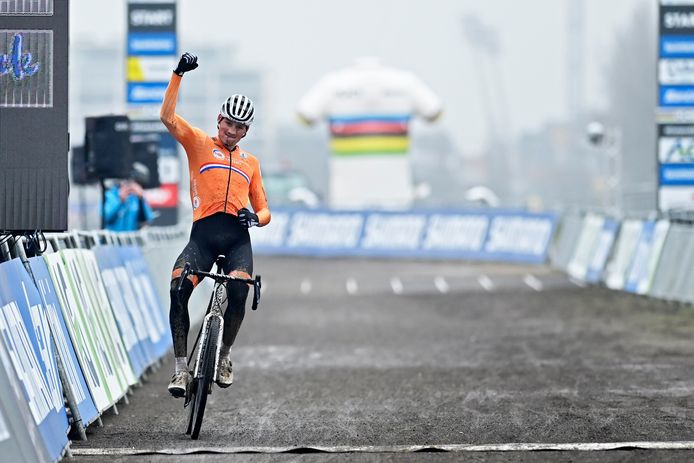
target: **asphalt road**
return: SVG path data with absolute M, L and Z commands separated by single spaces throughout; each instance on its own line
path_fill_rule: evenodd
M 246 462 L 333 461 L 578 461 L 694 461 L 694 311 L 689 308 L 594 287 L 582 288 L 548 267 L 479 264 L 258 257 L 255 268 L 263 277 L 266 289 L 259 311 L 249 311 L 233 351 L 235 383 L 231 389 L 212 389 L 199 441 L 192 441 L 184 433 L 186 414 L 180 401 L 169 397 L 166 388 L 172 369 L 171 358 L 132 393 L 129 404 L 118 404 L 119 415 L 106 411 L 102 427 L 90 426 L 87 442 L 72 442 L 73 461 L 127 462 L 144 461 L 220 462 L 230 460 Z

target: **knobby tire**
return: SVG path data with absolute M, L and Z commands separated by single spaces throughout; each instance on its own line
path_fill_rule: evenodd
M 191 414 L 189 421 L 189 428 L 192 424 L 191 433 L 191 439 L 198 439 L 204 414 L 208 394 L 215 375 L 215 360 L 220 327 L 218 318 L 212 318 L 205 343 L 203 353 L 201 357 L 200 373 L 199 377 L 195 378 L 195 391 L 193 399 Z

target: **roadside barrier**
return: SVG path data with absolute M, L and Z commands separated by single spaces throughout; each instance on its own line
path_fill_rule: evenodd
M 585 218 L 579 237 L 575 252 L 574 252 L 567 269 L 568 274 L 573 277 L 578 279 L 585 280 L 588 272 L 588 268 L 590 264 L 602 230 L 604 226 L 605 218 L 595 214 L 588 214 Z
M 683 288 L 687 281 L 686 275 L 691 275 L 693 266 L 692 246 L 694 246 L 694 240 L 692 240 L 692 225 L 673 223 L 670 228 L 668 238 L 664 244 L 658 269 L 650 293 L 654 297 L 674 301 L 685 295 L 686 291 Z
M 157 277 L 153 282 L 154 288 L 158 295 L 160 300 L 168 304 L 170 297 L 170 274 L 177 258 L 186 245 L 189 235 L 189 230 L 178 227 L 165 228 L 160 227 L 147 229 L 142 232 L 144 236 L 144 242 L 140 248 L 145 261 L 150 269 L 158 269 Z M 207 306 L 209 295 L 212 291 L 213 281 L 206 278 L 195 288 L 189 300 L 191 326 L 201 322 L 204 316 L 204 310 Z M 168 305 L 166 305 L 165 313 L 168 327 Z
M 609 288 L 676 302 L 694 304 L 694 221 L 691 217 L 670 217 L 657 219 L 630 219 L 620 220 L 593 213 L 587 213 L 581 216 L 572 213 L 562 218 L 550 254 L 550 263 L 555 267 L 563 270 L 575 279 L 594 284 L 602 284 Z
M 612 247 L 619 231 L 619 221 L 609 217 L 604 217 L 603 224 L 596 241 L 591 251 L 592 255 L 589 262 L 585 278 L 588 283 L 597 283 L 601 281 L 605 274 L 605 270 Z
M 612 289 L 622 290 L 625 286 L 628 272 L 633 261 L 633 257 L 643 228 L 643 222 L 639 220 L 625 220 L 621 225 L 617 240 L 615 244 L 616 247 L 614 255 L 609 259 L 607 264 L 605 282 L 606 286 Z
M 567 271 L 570 262 L 573 256 L 574 250 L 582 229 L 583 222 L 583 218 L 582 214 L 576 211 L 571 211 L 564 214 L 558 224 L 554 239 L 551 245 L 549 254 L 550 262 L 557 268 Z
M 520 211 L 480 210 L 453 212 L 435 212 L 411 211 L 405 212 L 293 210 L 273 210 L 273 219 L 267 227 L 251 229 L 254 251 L 259 254 L 271 254 L 325 256 L 365 256 L 399 258 L 490 260 L 508 262 L 542 263 L 546 261 L 548 247 L 553 236 L 557 218 L 554 213 L 533 213 Z
M 32 420 L 28 424 L 34 424 L 38 429 L 42 445 L 50 461 L 57 461 L 65 452 L 69 443 L 68 436 L 69 424 L 64 404 L 62 384 L 59 380 L 54 345 L 51 341 L 50 329 L 44 306 L 37 288 L 29 274 L 19 258 L 0 264 L 0 330 L 4 344 L 3 356 L 2 360 L 8 376 L 14 376 L 20 385 L 18 398 L 28 404 Z
M 58 458 L 50 458 L 44 444 L 35 420 L 30 411 L 28 403 L 24 398 L 24 387 L 15 371 L 4 343 L 0 342 L 0 388 L 3 393 L 0 396 L 0 451 L 3 457 L 3 461 L 14 462 L 45 462 L 54 461 Z
M 27 258 L 24 251 L 25 238 L 19 238 L 10 246 L 6 240 L 0 247 L 0 358 L 0 386 L 6 394 L 0 395 L 0 453 L 10 461 L 57 461 L 69 453 L 70 437 L 86 439 L 85 427 L 93 423 L 102 424 L 100 416 L 109 409 L 118 414 L 117 402 L 128 403 L 128 393 L 145 378 L 148 370 L 157 366 L 170 349 L 171 341 L 167 315 L 154 282 L 152 269 L 159 270 L 169 257 L 162 252 L 157 259 L 156 244 L 177 231 L 163 230 L 152 234 L 152 245 L 145 245 L 149 238 L 147 234 L 80 233 L 48 235 L 48 250 L 41 256 Z M 149 266 L 143 254 L 142 246 L 147 246 Z
M 59 364 L 59 372 L 63 372 L 61 379 L 64 390 L 69 390 L 72 400 L 77 406 L 82 425 L 86 427 L 98 418 L 98 411 L 94 402 L 83 373 L 66 323 L 61 304 L 46 262 L 43 257 L 34 257 L 29 259 L 30 269 L 40 293 L 49 320 L 52 337 L 55 345 Z
M 644 221 L 640 238 L 636 248 L 631 267 L 624 290 L 641 294 L 646 294 L 650 289 L 666 238 L 669 231 L 670 224 L 668 220 L 650 221 Z

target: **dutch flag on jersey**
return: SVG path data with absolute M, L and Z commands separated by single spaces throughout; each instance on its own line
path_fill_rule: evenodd
M 237 173 L 245 179 L 248 184 L 250 184 L 250 179 L 246 173 L 235 167 L 227 165 L 229 164 L 213 163 L 207 163 L 202 165 L 199 172 L 202 173 L 212 169 L 222 169 L 227 170 L 231 169 L 232 171 Z

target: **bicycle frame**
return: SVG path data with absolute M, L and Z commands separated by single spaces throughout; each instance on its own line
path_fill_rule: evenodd
M 214 289 L 202 324 L 191 351 L 194 352 L 202 335 L 202 346 L 206 338 L 207 332 L 206 328 L 209 324 L 212 317 L 219 317 L 220 321 L 220 334 L 217 344 L 215 363 L 215 368 L 218 364 L 223 330 L 223 315 L 221 312 L 222 294 L 221 289 L 226 290 L 225 283 L 231 281 L 238 281 L 253 285 L 254 294 L 252 305 L 252 310 L 257 310 L 261 294 L 261 276 L 257 275 L 253 278 L 245 278 L 232 276 L 223 274 L 222 268 L 224 256 L 218 256 L 216 263 L 216 273 L 213 273 L 192 269 L 189 262 L 185 264 L 179 282 L 177 295 L 180 292 L 183 282 L 188 276 L 193 275 L 212 278 L 215 282 Z M 197 377 L 202 353 L 201 348 L 197 353 L 193 377 Z M 220 308 L 211 313 L 214 307 Z M 192 360 L 192 356 L 190 354 L 187 359 Z M 218 299 L 215 305 L 214 297 Z
M 190 275 L 212 278 L 215 282 L 213 292 L 203 322 L 188 359 L 189 363 L 200 340 L 200 347 L 197 352 L 191 386 L 186 392 L 184 407 L 190 406 L 187 430 L 185 434 L 190 434 L 192 439 L 197 439 L 201 428 L 208 394 L 212 393 L 212 385 L 217 379 L 217 370 L 219 366 L 224 326 L 222 307 L 227 292 L 226 283 L 230 281 L 238 281 L 253 285 L 254 293 L 252 308 L 256 311 L 260 297 L 261 280 L 259 274 L 254 278 L 241 278 L 222 274 L 224 255 L 219 255 L 216 260 L 216 274 L 192 269 L 189 263 L 185 264 L 178 286 L 179 295 L 184 280 Z

